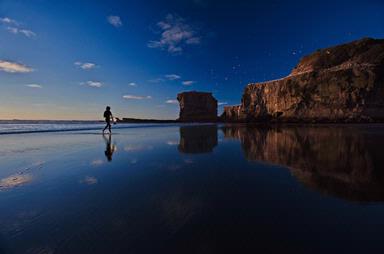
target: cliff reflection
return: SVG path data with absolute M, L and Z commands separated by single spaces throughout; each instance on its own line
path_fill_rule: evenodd
M 321 192 L 345 199 L 357 201 L 384 201 L 384 172 L 380 166 L 384 164 L 384 158 L 381 154 L 381 145 L 384 141 L 384 136 L 373 128 L 346 127 L 325 126 L 315 127 L 267 127 L 225 126 L 220 129 L 224 132 L 225 138 L 235 138 L 239 139 L 247 159 L 253 161 L 262 161 L 285 166 L 290 168 L 292 174 L 301 182 L 307 186 Z
M 214 147 L 218 145 L 217 130 L 217 125 L 203 125 L 201 126 L 184 126 L 179 128 L 180 136 L 180 140 L 178 150 L 183 153 L 192 153 L 192 154 L 213 152 Z

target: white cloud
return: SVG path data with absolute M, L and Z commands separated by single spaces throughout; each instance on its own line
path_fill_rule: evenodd
M 164 20 L 157 23 L 157 25 L 161 31 L 161 36 L 159 40 L 153 40 L 148 42 L 147 46 L 150 48 L 158 48 L 162 50 L 166 50 L 172 54 L 178 54 L 182 53 L 183 49 L 187 45 L 199 44 L 201 40 L 196 30 L 189 25 L 185 23 L 184 19 L 176 15 L 168 14 Z
M 18 28 L 12 27 L 7 27 L 6 29 L 10 32 L 14 34 L 18 34 L 19 32 Z
M 201 41 L 202 40 L 198 37 L 193 37 L 191 38 L 190 38 L 186 40 L 186 44 L 191 44 L 191 45 L 195 44 L 199 44 Z
M 36 33 L 30 30 L 23 28 L 21 28 L 19 23 L 16 21 L 7 17 L 2 17 L 4 18 L 0 18 L 0 23 L 7 26 L 5 27 L 10 33 L 17 34 L 21 34 L 27 37 L 32 37 L 36 36 Z
M 2 71 L 10 73 L 28 73 L 33 71 L 33 69 L 25 65 L 14 62 L 2 60 L 0 60 L 0 71 Z
M 27 84 L 26 86 L 30 88 L 34 88 L 41 89 L 42 87 L 42 85 L 38 84 Z
M 112 16 L 108 16 L 107 19 L 109 23 L 115 27 L 119 27 L 123 25 L 123 24 L 120 17 L 119 16 L 115 16 L 111 15 Z
M 137 87 L 137 84 L 134 82 L 129 83 L 128 85 L 133 87 Z
M 167 99 L 165 103 L 170 104 L 178 104 L 178 101 L 173 99 L 169 99 L 168 101 Z
M 88 70 L 93 69 L 96 67 L 96 64 L 88 62 L 80 62 L 78 61 L 73 64 L 84 70 Z
M 36 33 L 32 32 L 34 31 L 23 29 L 19 29 L 19 33 L 20 33 L 26 36 L 27 37 L 32 37 L 36 36 Z
M 223 105 L 227 105 L 229 103 L 225 102 L 218 102 L 219 107 L 220 106 Z
M 32 37 L 36 36 L 36 32 L 35 34 L 33 31 L 25 29 L 20 29 L 16 27 L 7 27 L 6 29 L 10 32 L 14 34 L 22 34 L 27 37 Z
M 95 88 L 101 88 L 103 85 L 103 83 L 96 81 L 85 81 L 87 82 L 82 82 L 81 85 L 84 85 Z
M 169 80 L 176 80 L 181 78 L 182 77 L 176 74 L 168 74 L 164 76 Z
M 146 99 L 150 99 L 153 97 L 149 96 L 145 96 L 131 95 L 123 95 L 123 98 L 126 99 L 141 100 Z
M 2 17 L 4 18 L 0 18 L 0 22 L 4 24 L 13 25 L 17 26 L 19 25 L 18 22 L 17 22 L 14 20 L 7 17 Z
M 183 81 L 182 84 L 186 86 L 189 86 L 194 84 L 195 83 L 197 82 L 193 81 L 187 80 L 189 81 Z

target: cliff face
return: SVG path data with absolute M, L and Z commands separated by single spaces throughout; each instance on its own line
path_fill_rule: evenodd
M 178 94 L 177 99 L 179 102 L 180 108 L 179 121 L 184 122 L 217 122 L 217 100 L 213 97 L 212 93 L 198 92 L 193 91 L 191 92 L 185 92 Z
M 242 115 L 242 109 L 241 105 L 237 105 L 235 106 L 224 106 L 224 110 L 223 113 L 221 117 L 223 117 L 224 116 L 226 120 L 231 120 L 229 121 L 235 122 L 242 121 L 245 117 L 246 116 Z
M 384 121 L 384 40 L 363 39 L 346 44 L 321 50 L 303 58 L 288 77 L 278 80 L 260 83 L 250 84 L 245 88 L 240 106 L 227 107 L 222 116 L 223 121 L 257 121 L 261 120 L 284 121 L 324 121 L 328 122 L 357 121 Z

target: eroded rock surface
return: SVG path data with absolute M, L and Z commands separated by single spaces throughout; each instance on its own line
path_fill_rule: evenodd
M 371 39 L 367 38 L 334 47 L 323 49 L 303 58 L 297 66 L 292 70 L 291 74 L 283 79 L 260 83 L 249 84 L 244 91 L 240 106 L 226 107 L 221 118 L 225 121 L 238 121 L 249 122 L 266 120 L 279 121 L 336 122 L 384 121 L 384 40 Z
M 184 122 L 216 122 L 218 118 L 217 115 L 217 100 L 213 97 L 212 93 L 191 91 L 193 92 L 185 92 L 177 94 L 177 99 L 179 102 L 180 108 L 179 121 Z
M 223 113 L 221 117 L 222 118 L 224 117 L 225 119 L 224 120 L 235 122 L 243 121 L 246 117 L 246 116 L 242 114 L 242 109 L 241 105 L 237 105 L 233 106 L 225 106 L 224 109 Z

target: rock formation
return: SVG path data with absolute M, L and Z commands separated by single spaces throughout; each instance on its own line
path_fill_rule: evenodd
M 234 122 L 238 122 L 243 120 L 244 118 L 241 113 L 242 108 L 241 105 L 236 105 L 234 106 L 224 106 L 224 110 L 222 115 L 221 118 L 225 118 L 223 119 L 229 121 Z
M 179 102 L 180 108 L 179 121 L 184 122 L 216 122 L 218 117 L 217 116 L 217 100 L 213 97 L 212 93 L 200 92 L 193 91 L 191 92 L 185 92 L 177 94 L 177 99 Z
M 301 59 L 300 63 L 292 71 L 290 75 L 282 79 L 260 83 L 250 84 L 245 88 L 240 106 L 226 107 L 221 117 L 222 121 L 236 121 L 249 122 L 267 120 L 277 121 L 336 122 L 384 121 L 384 40 L 366 38 L 346 44 L 320 50 Z

